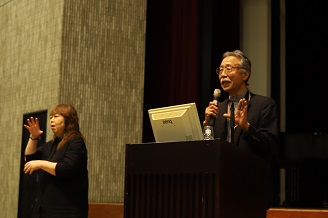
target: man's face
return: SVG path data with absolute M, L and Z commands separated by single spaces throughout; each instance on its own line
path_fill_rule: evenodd
M 219 68 L 219 78 L 222 89 L 227 92 L 231 95 L 235 95 L 238 94 L 241 89 L 245 87 L 242 86 L 245 84 L 245 79 L 247 79 L 247 77 L 245 77 L 245 73 L 242 73 L 241 70 L 240 60 L 237 57 L 233 56 L 228 56 L 222 60 L 221 64 Z

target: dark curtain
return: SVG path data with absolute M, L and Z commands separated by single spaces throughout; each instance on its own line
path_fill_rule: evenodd
M 328 1 L 298 1 L 296 5 L 290 1 L 286 1 L 286 82 L 287 86 L 286 91 L 286 131 L 293 133 L 328 133 L 327 118 L 324 113 L 324 100 L 327 92 L 326 87 L 327 87 L 326 50 L 328 47 L 328 33 L 326 29 L 328 17 L 327 11 L 328 7 Z
M 325 30 L 327 25 L 328 15 L 327 11 L 328 5 L 328 1 L 291 1 L 285 0 L 286 16 L 286 100 L 285 104 L 286 110 L 286 132 L 283 139 L 284 153 L 284 162 L 286 170 L 286 201 L 283 203 L 287 206 L 309 208 L 327 208 L 328 196 L 328 156 L 327 147 L 328 133 L 327 118 L 325 115 L 324 104 L 327 84 L 326 79 L 326 49 L 328 46 L 328 34 Z
M 197 101 L 198 58 L 199 42 L 198 44 L 199 32 L 199 14 L 198 9 L 199 5 L 198 0 L 180 0 L 178 1 L 170 0 L 165 2 L 149 1 L 147 7 L 146 55 L 145 76 L 146 87 L 145 88 L 145 99 L 151 99 L 151 101 L 146 101 L 145 108 L 158 107 L 184 103 L 191 101 Z
M 199 0 L 170 0 L 166 1 L 148 1 L 147 6 L 146 54 L 145 75 L 144 110 L 144 142 L 154 141 L 149 121 L 148 110 L 154 108 L 194 102 L 198 102 L 198 70 L 199 66 L 198 62 L 199 50 Z

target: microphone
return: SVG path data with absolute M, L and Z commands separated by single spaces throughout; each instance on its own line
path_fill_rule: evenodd
M 213 102 L 217 105 L 218 105 L 219 99 L 220 95 L 221 97 L 221 93 L 220 89 L 215 89 L 213 93 Z M 210 126 L 214 126 L 216 118 L 212 116 L 211 115 L 210 122 Z

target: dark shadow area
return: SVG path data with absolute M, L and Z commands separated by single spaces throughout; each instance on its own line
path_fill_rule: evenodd
M 328 149 L 327 145 L 328 141 L 328 133 L 325 134 L 285 134 L 282 143 L 284 147 L 283 160 L 281 167 L 285 168 L 286 194 L 286 200 L 282 205 L 288 207 L 313 208 L 328 208 Z
M 279 108 L 286 108 L 285 132 L 281 132 L 280 156 L 274 167 L 276 198 L 275 202 L 276 206 L 296 207 L 327 207 L 327 156 L 319 156 L 325 152 L 315 149 L 319 147 L 324 148 L 328 131 L 327 119 L 324 115 L 323 104 L 326 84 L 325 61 L 326 57 L 325 50 L 328 46 L 328 32 L 324 30 L 328 16 L 326 12 L 328 1 L 317 1 L 313 2 L 305 1 L 271 1 L 271 93 Z M 196 102 L 201 123 L 206 105 L 213 98 L 212 91 L 220 85 L 215 72 L 224 51 L 229 50 L 240 49 L 240 6 L 239 1 L 179 1 L 171 0 L 164 3 L 153 1 L 147 3 L 147 19 L 144 108 L 143 133 L 143 142 L 153 142 L 154 139 L 148 114 L 149 109 L 191 102 Z M 285 21 L 286 50 L 284 63 L 286 63 L 286 78 L 281 78 L 281 42 L 281 24 Z M 280 169 L 285 171 L 286 196 L 280 196 L 280 184 L 281 180 Z M 281 80 L 286 82 L 286 96 L 281 96 Z M 309 149 L 304 155 L 300 150 L 305 147 Z M 227 96 L 223 93 L 219 101 L 224 100 Z M 281 15 L 281 8 L 285 8 L 285 13 Z M 294 155 L 303 157 L 294 159 Z M 281 204 L 281 198 L 286 200 Z M 280 99 L 287 99 L 283 103 Z
M 39 174 L 40 173 L 36 172 L 31 175 L 26 175 L 23 171 L 25 163 L 25 150 L 27 143 L 29 139 L 29 132 L 23 126 L 23 124 L 26 124 L 26 120 L 31 117 L 36 117 L 39 119 L 40 129 L 45 131 L 40 137 L 38 142 L 38 146 L 45 143 L 46 137 L 46 127 L 48 118 L 47 115 L 47 110 L 42 110 L 44 111 L 39 111 L 23 115 L 22 130 L 21 158 L 20 176 L 19 191 L 18 218 L 30 218 L 32 214 L 34 207 L 39 199 L 38 196 L 38 190 L 40 186 L 39 183 L 40 183 Z

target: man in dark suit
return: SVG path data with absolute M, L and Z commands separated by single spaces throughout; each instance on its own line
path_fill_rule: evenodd
M 220 83 L 222 89 L 229 94 L 229 98 L 217 104 L 214 101 L 209 103 L 209 105 L 205 110 L 205 119 L 203 123 L 204 127 L 210 125 L 210 121 L 211 117 L 215 117 L 216 121 L 213 128 L 214 132 L 214 138 L 220 138 L 228 141 L 242 149 L 257 155 L 264 159 L 266 164 L 265 169 L 266 207 L 272 207 L 274 197 L 273 184 L 272 159 L 276 158 L 279 140 L 278 113 L 275 101 L 271 98 L 254 94 L 248 88 L 248 83 L 251 73 L 251 62 L 241 51 L 236 50 L 231 52 L 225 52 L 220 67 L 216 70 Z

